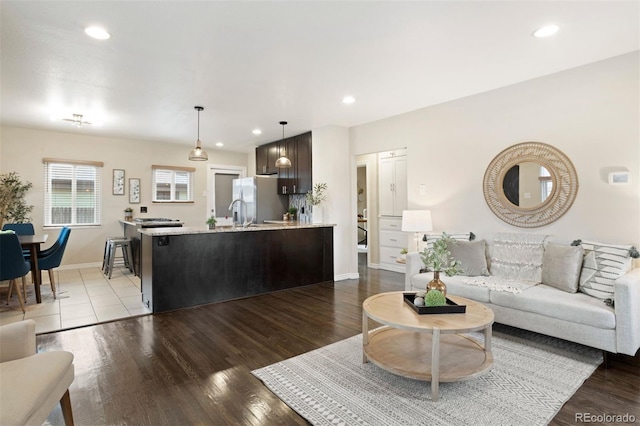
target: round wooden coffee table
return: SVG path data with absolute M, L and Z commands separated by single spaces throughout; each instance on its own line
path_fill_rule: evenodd
M 466 312 L 453 314 L 418 314 L 403 299 L 403 291 L 378 294 L 367 298 L 363 304 L 363 363 L 370 361 L 376 365 L 397 375 L 431 382 L 432 400 L 437 401 L 439 397 L 439 383 L 459 381 L 474 378 L 488 372 L 493 362 L 493 356 L 491 352 L 491 333 L 494 316 L 493 312 L 484 305 L 465 298 L 450 295 L 447 297 L 459 305 L 466 305 Z M 484 330 L 484 345 L 470 336 L 459 334 Z M 386 326 L 369 331 L 369 319 Z

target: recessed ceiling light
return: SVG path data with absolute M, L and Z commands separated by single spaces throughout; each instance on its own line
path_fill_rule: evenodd
M 217 142 L 215 145 L 218 147 L 221 147 L 225 145 L 221 142 Z
M 100 27 L 92 26 L 93 27 L 89 27 L 85 28 L 85 33 L 89 36 L 96 39 L 101 40 L 106 40 L 110 38 L 111 37 L 109 33 L 104 29 Z
M 534 37 L 543 38 L 541 37 L 546 37 L 550 36 L 554 34 L 559 30 L 559 26 L 558 26 L 554 24 L 550 24 L 542 27 L 536 30 L 533 34 Z
M 343 103 L 347 104 L 351 104 L 355 102 L 355 98 L 352 96 L 345 96 L 342 100 Z
M 258 135 L 262 134 L 262 131 L 260 129 L 256 128 L 257 129 L 252 130 L 252 132 L 254 135 Z

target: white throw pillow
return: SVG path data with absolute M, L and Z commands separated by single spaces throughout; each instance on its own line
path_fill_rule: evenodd
M 631 269 L 632 263 L 631 254 L 632 246 L 628 245 L 616 245 L 604 243 L 587 241 L 582 241 L 581 244 L 584 249 L 584 258 L 580 277 L 579 290 L 581 292 L 605 301 L 614 299 L 614 281 L 618 278 L 624 275 Z
M 487 265 L 485 249 L 486 245 L 485 240 L 478 240 L 476 241 L 454 241 L 456 243 L 448 244 L 447 247 L 451 254 L 451 258 L 460 262 L 461 271 L 458 275 L 469 276 L 487 276 L 489 273 Z
M 578 288 L 584 254 L 584 250 L 582 246 L 576 246 L 564 245 L 553 243 L 548 243 L 545 249 L 543 257 L 542 274 L 542 283 L 559 289 L 568 292 L 573 293 L 577 292 Z
M 532 281 L 538 283 L 542 282 L 542 263 L 544 251 L 544 241 L 547 236 L 540 234 L 512 233 L 500 233 L 495 236 L 490 251 L 490 274 L 505 279 L 515 280 Z

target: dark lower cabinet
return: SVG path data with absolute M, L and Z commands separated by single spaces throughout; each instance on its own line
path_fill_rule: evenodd
M 143 302 L 155 313 L 226 300 L 241 298 L 296 287 L 334 281 L 333 252 L 333 227 L 313 227 L 308 228 L 189 234 L 162 236 L 153 236 L 142 234 L 142 255 L 141 262 Z

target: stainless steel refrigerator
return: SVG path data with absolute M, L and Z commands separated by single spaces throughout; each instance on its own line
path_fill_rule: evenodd
M 256 176 L 246 178 L 234 179 L 232 183 L 233 186 L 232 193 L 233 200 L 242 199 L 246 204 L 248 221 L 253 219 L 253 223 L 261 224 L 266 220 L 282 220 L 283 214 L 288 210 L 288 197 L 279 195 L 277 189 L 277 178 L 268 176 Z M 244 212 L 244 207 L 238 202 L 233 205 L 232 217 L 237 224 L 241 224 L 245 221 Z

